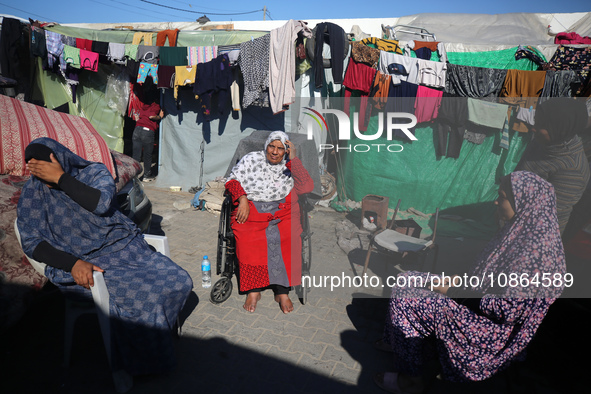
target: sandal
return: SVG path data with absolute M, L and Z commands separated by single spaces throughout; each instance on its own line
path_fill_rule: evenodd
M 383 339 L 381 339 L 374 342 L 374 348 L 378 350 L 390 353 L 392 353 L 394 352 L 390 345 L 386 343 L 385 343 Z
M 378 373 L 374 374 L 373 379 L 375 384 L 381 389 L 390 393 L 401 394 L 405 394 L 405 392 L 399 389 L 398 382 L 398 378 L 399 374 L 396 372 L 385 372 L 383 373 Z

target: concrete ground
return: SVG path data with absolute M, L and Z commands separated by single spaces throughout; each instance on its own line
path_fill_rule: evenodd
M 172 259 L 190 273 L 194 282 L 194 291 L 185 310 L 182 337 L 176 341 L 178 368 L 169 374 L 136 378 L 132 393 L 270 392 L 297 393 L 327 392 L 378 393 L 382 392 L 372 381 L 373 373 L 391 369 L 391 355 L 374 349 L 373 342 L 382 336 L 389 289 L 381 286 L 370 288 L 341 286 L 331 290 L 330 285 L 312 287 L 305 306 L 292 294 L 295 310 L 290 315 L 283 314 L 269 291 L 264 293 L 255 313 L 247 313 L 242 307 L 245 297 L 238 294 L 234 277 L 234 291 L 226 302 L 216 305 L 209 301 L 209 290 L 201 287 L 200 261 L 208 254 L 214 268 L 212 282 L 216 282 L 215 265 L 219 216 L 208 212 L 187 207 L 193 195 L 183 192 L 171 192 L 148 183 L 146 191 L 153 204 L 153 224 L 150 232 L 168 236 Z M 0 387 L 8 387 L 7 393 L 109 393 L 114 391 L 95 316 L 79 318 L 74 338 L 72 365 L 68 368 L 63 367 L 63 305 L 60 293 L 49 287 L 44 290 L 23 320 L 3 338 L 2 379 Z M 575 353 L 589 352 L 589 341 L 584 334 L 589 326 L 589 304 L 580 300 L 559 300 L 554 305 L 528 350 L 528 358 L 487 381 L 459 384 L 438 380 L 429 388 L 428 393 L 574 393 L 583 388 L 582 372 L 587 370 L 588 361 L 575 361 Z M 352 277 L 362 272 L 365 255 L 364 249 L 345 253 L 337 244 L 336 226 L 348 215 L 317 206 L 310 214 L 312 237 L 312 277 Z M 484 244 L 478 241 L 440 238 L 438 269 L 452 271 L 469 263 Z M 368 274 L 382 279 L 395 273 L 390 261 L 375 254 L 370 261 Z

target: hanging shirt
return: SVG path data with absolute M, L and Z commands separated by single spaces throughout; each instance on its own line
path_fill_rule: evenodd
M 80 56 L 81 68 L 87 70 L 98 72 L 98 61 L 99 57 L 98 53 L 96 53 L 82 49 L 80 51 Z
M 190 84 L 194 84 L 195 82 L 197 67 L 193 66 L 175 66 L 174 97 L 176 101 L 178 97 L 178 86 L 185 86 Z
M 413 58 L 384 51 L 380 51 L 380 59 L 378 68 L 380 72 L 391 75 L 393 84 L 397 84 L 401 81 L 403 81 L 419 85 L 419 70 L 418 63 L 419 59 Z M 396 71 L 393 72 L 389 71 L 388 66 L 393 65 L 402 65 L 405 72 L 402 74 Z M 393 70 L 391 66 L 389 70 Z

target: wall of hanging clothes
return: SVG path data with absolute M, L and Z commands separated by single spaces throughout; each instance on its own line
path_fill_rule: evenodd
M 161 125 L 162 182 L 190 187 L 224 173 L 224 156 L 230 156 L 237 141 L 256 129 L 278 129 L 306 133 L 302 107 L 318 105 L 328 108 L 333 104 L 351 114 L 358 113 L 358 130 L 369 135 L 378 130 L 380 114 L 385 111 L 412 112 L 420 123 L 411 130 L 419 140 L 410 143 L 403 133 L 394 136 L 404 149 L 404 154 L 340 153 L 339 198 L 360 201 L 365 194 L 391 194 L 394 188 L 405 204 L 411 203 L 428 212 L 436 206 L 446 208 L 479 206 L 494 199 L 494 179 L 514 169 L 530 137 L 527 122 L 532 116 L 537 98 L 564 97 L 589 94 L 589 46 L 549 45 L 477 45 L 413 40 L 401 41 L 372 37 L 350 42 L 343 28 L 333 23 L 320 23 L 312 31 L 303 22 L 290 20 L 282 26 L 267 32 L 241 31 L 99 31 L 54 25 L 32 30 L 31 51 L 38 59 L 37 89 L 49 108 L 68 101 L 74 112 L 87 117 L 112 146 L 120 149 L 123 116 L 133 116 L 133 95 L 124 98 L 129 102 L 112 104 L 114 95 L 104 93 L 122 91 L 121 82 L 142 83 L 150 76 L 161 90 L 167 115 Z M 318 144 L 326 142 L 327 134 L 314 129 Z M 204 169 L 203 180 L 195 176 Z M 351 139 L 350 144 L 360 143 L 361 139 Z M 382 179 L 377 185 L 372 178 Z

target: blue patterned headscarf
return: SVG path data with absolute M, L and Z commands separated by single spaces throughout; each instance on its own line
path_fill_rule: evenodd
M 88 161 L 75 154 L 55 140 L 48 138 L 38 138 L 30 144 L 41 144 L 50 148 L 65 172 L 87 185 L 100 190 L 101 194 L 97 208 L 92 212 L 83 208 L 59 188 L 50 188 L 34 175 L 22 188 L 17 210 L 19 231 L 24 252 L 31 257 L 36 246 L 44 240 L 57 249 L 71 254 L 81 259 L 89 259 L 117 251 L 125 247 L 129 241 L 140 232 L 133 222 L 117 210 L 113 200 L 115 196 L 115 184 L 112 176 L 105 165 Z

